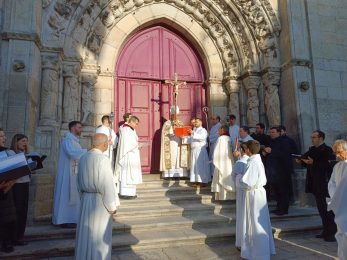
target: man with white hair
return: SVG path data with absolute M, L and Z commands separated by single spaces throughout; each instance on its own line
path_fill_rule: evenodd
M 335 235 L 338 245 L 338 253 L 339 259 L 347 259 L 347 220 L 346 222 L 347 214 L 347 208 L 346 204 L 347 196 L 347 140 L 337 140 L 333 146 L 333 150 L 337 157 L 340 161 L 335 165 L 328 185 L 329 193 L 331 200 L 328 205 L 328 210 L 332 210 L 335 215 L 335 222 L 337 226 L 337 232 Z
M 160 169 L 162 173 L 162 177 L 166 178 L 179 177 L 188 177 L 189 150 L 189 146 L 186 144 L 182 144 L 182 139 L 174 134 L 174 127 L 177 126 L 182 127 L 183 123 L 175 118 L 175 111 L 176 113 L 176 117 L 179 113 L 179 108 L 177 107 L 176 112 L 174 107 L 171 107 L 170 112 L 170 119 L 165 122 L 162 128 L 161 139 Z

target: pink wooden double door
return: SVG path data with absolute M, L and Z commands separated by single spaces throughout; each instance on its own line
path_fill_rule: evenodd
M 130 38 L 125 45 L 122 50 L 117 63 L 116 71 L 115 94 L 115 110 L 116 121 L 122 121 L 123 113 L 130 112 L 141 120 L 137 130 L 140 142 L 150 144 L 141 148 L 141 160 L 143 173 L 159 172 L 160 153 L 161 128 L 164 122 L 169 119 L 169 112 L 170 108 L 173 104 L 173 87 L 163 82 L 168 79 L 173 79 L 174 73 L 178 73 L 178 78 L 187 82 L 188 85 L 179 87 L 178 104 L 180 111 L 179 119 L 188 125 L 192 116 L 202 117 L 202 107 L 206 105 L 205 90 L 203 83 L 204 76 L 201 64 L 195 53 L 189 45 L 179 36 L 173 32 L 161 26 L 157 26 L 142 31 Z

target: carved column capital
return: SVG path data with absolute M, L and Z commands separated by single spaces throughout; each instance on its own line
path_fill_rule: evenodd
M 224 84 L 229 93 L 229 94 L 234 93 L 239 93 L 240 91 L 241 82 L 238 80 L 234 78 L 228 78 L 225 80 L 225 84 Z
M 245 85 L 246 90 L 254 89 L 258 89 L 261 83 L 261 77 L 259 76 L 251 75 L 243 79 L 244 87 Z

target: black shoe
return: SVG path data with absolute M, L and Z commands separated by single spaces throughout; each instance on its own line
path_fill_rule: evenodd
M 132 200 L 137 198 L 137 195 L 133 196 L 121 196 L 123 195 L 119 196 L 121 198 L 119 199 Z
M 335 242 L 336 240 L 335 236 L 326 236 L 325 238 L 324 236 L 324 241 L 329 242 Z
M 289 214 L 288 213 L 288 211 L 277 211 L 277 212 L 273 214 L 276 214 L 277 216 L 281 216 Z
M 73 223 L 66 223 L 58 225 L 62 228 L 70 228 L 70 229 L 78 227 L 77 226 L 77 224 Z
M 28 242 L 21 240 L 16 240 L 18 241 L 14 241 L 13 245 L 18 246 L 24 246 L 28 244 Z
M 324 238 L 325 236 L 323 232 L 314 236 L 317 238 Z
M 1 252 L 10 253 L 14 251 L 14 247 L 11 245 L 3 245 L 0 250 Z

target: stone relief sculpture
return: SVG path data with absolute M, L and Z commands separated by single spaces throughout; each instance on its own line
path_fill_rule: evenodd
M 230 75 L 228 80 L 228 77 L 225 85 L 229 93 L 229 111 L 233 114 L 235 114 L 238 119 L 239 117 L 239 98 L 240 82 L 234 79 L 230 79 Z
M 97 75 L 82 75 L 82 118 L 81 122 L 86 125 L 93 125 L 93 116 L 94 106 L 93 108 L 94 102 L 94 85 L 96 84 L 97 80 Z
M 78 120 L 79 93 L 79 66 L 75 65 L 69 65 L 65 67 L 64 68 L 64 86 L 63 109 L 63 122 L 69 122 L 74 120 Z
M 265 87 L 265 107 L 266 113 L 270 127 L 271 126 L 281 125 L 280 108 L 280 102 L 278 92 L 278 88 L 280 80 L 280 72 L 269 72 L 265 74 L 263 79 Z
M 60 64 L 57 57 L 51 56 L 43 57 L 42 66 L 42 75 L 41 98 L 41 105 L 40 114 L 41 126 L 43 121 L 44 120 L 53 121 L 57 119 L 58 92 L 59 90 L 59 68 Z
M 257 89 L 251 89 L 248 91 L 247 106 L 247 121 L 249 126 L 255 126 L 259 121 L 259 101 L 258 96 Z

